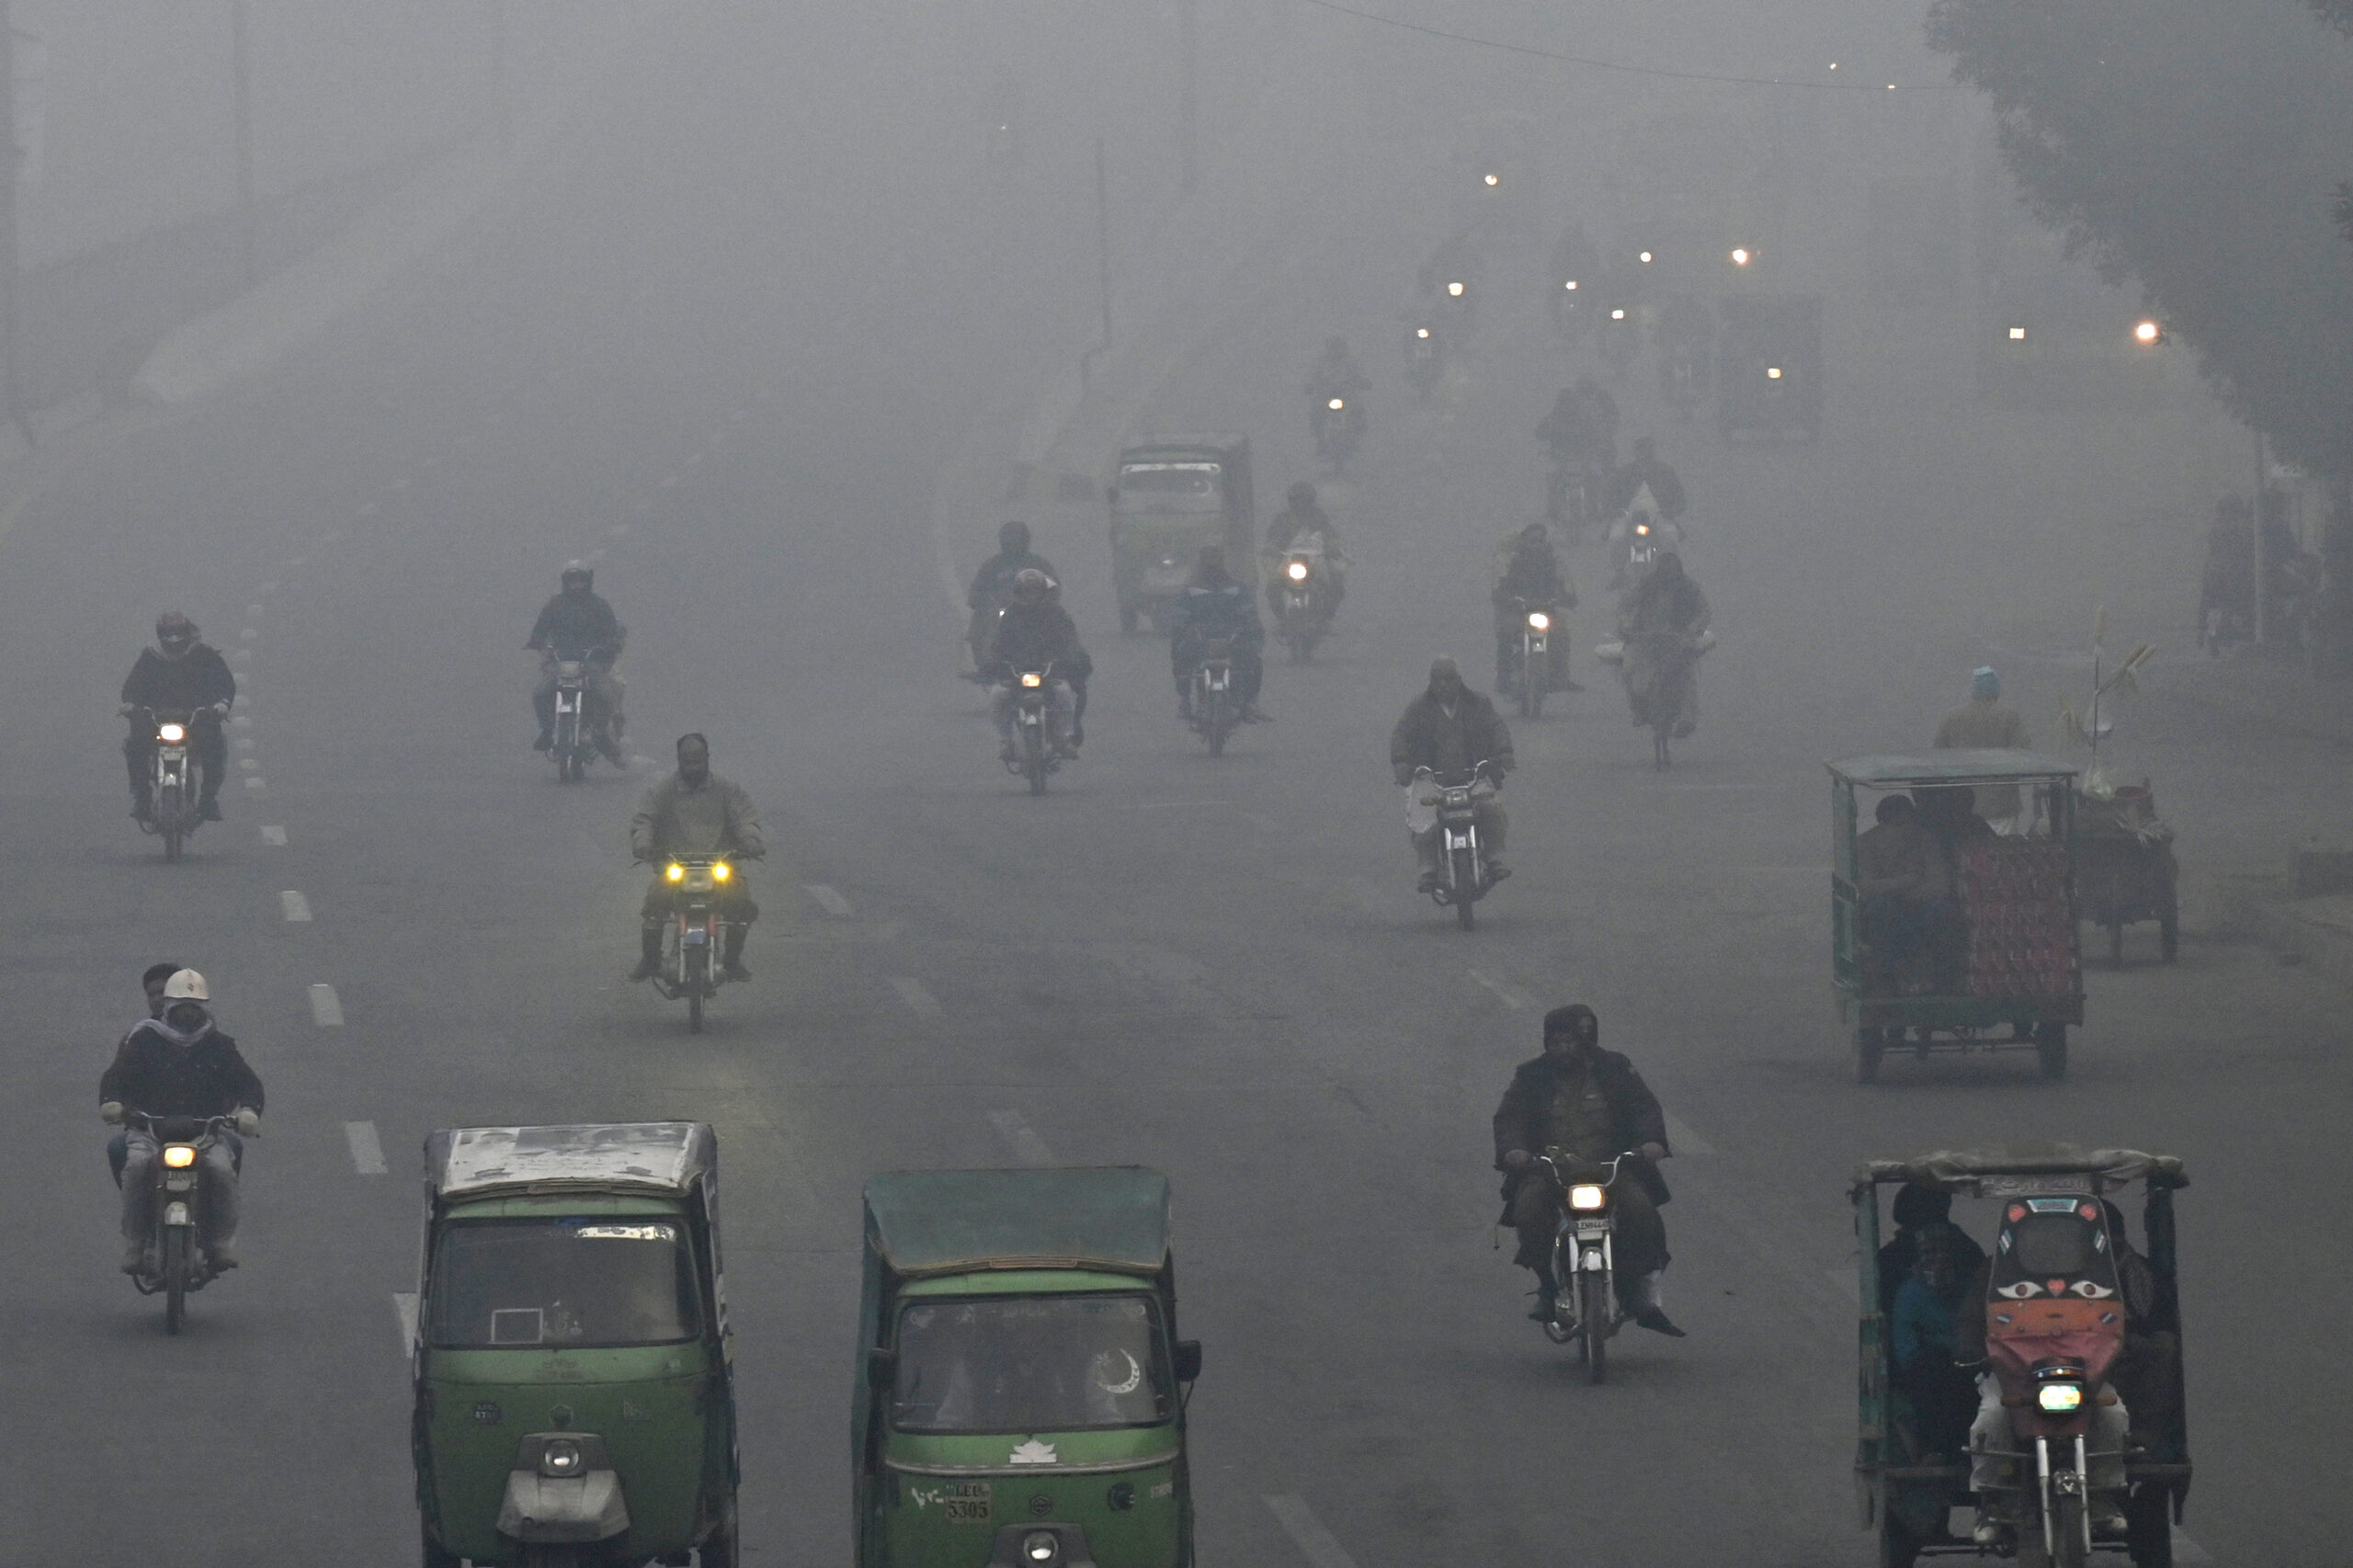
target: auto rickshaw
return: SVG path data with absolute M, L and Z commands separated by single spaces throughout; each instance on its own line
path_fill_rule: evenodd
M 1835 983 L 1842 1021 L 1853 1023 L 1858 1081 L 1872 1082 L 1887 1051 L 2034 1050 L 2046 1079 L 2064 1077 L 2068 1028 L 2084 1020 L 2073 857 L 2076 770 L 2066 763 L 2018 750 L 1952 749 L 1915 756 L 1871 756 L 1830 763 L 1834 812 L 1832 938 Z M 1867 903 L 1858 892 L 1859 794 L 1910 790 L 1920 818 L 1932 824 L 1952 883 L 1952 902 L 1918 909 Z M 2019 835 L 1999 835 L 1972 810 L 1976 786 L 2017 785 L 2026 803 Z
M 444 1129 L 426 1142 L 427 1227 L 413 1346 L 415 1400 L 412 1433 L 426 1568 L 496 1564 L 532 1568 L 633 1568 L 652 1562 L 738 1568 L 737 1462 L 732 1359 L 719 1243 L 716 1137 L 707 1123 Z
M 2044 1146 L 1938 1153 L 1859 1165 L 1851 1185 L 1859 1261 L 1859 1422 L 1855 1471 L 1861 1526 L 1877 1530 L 1879 1568 L 1911 1568 L 1921 1556 L 1995 1553 L 2028 1568 L 2081 1568 L 2102 1553 L 2124 1553 L 2136 1568 L 2171 1568 L 2174 1535 L 2193 1474 L 2187 1440 L 2174 1193 L 2188 1184 L 2179 1159 L 2133 1151 Z M 1929 1282 L 1915 1271 L 1938 1219 L 1903 1228 L 1908 1198 L 1934 1215 L 1958 1197 L 1994 1202 L 1991 1256 L 1962 1276 L 1950 1355 L 1922 1329 L 1940 1314 L 1921 1297 Z M 2143 1252 L 2132 1252 L 2122 1210 L 2106 1196 L 2142 1183 Z M 1879 1191 L 1895 1186 L 1899 1232 L 1882 1245 Z M 1980 1355 L 2001 1403 L 1986 1404 L 1971 1375 Z M 1955 1531 L 1951 1509 L 1974 1502 L 1979 1516 Z M 1972 1462 L 1983 1468 L 1984 1489 L 1972 1492 Z
M 1822 433 L 1824 397 L 1821 338 L 1822 301 L 1818 295 L 1756 294 L 1723 295 L 1719 307 L 1717 419 L 1720 435 L 1729 437 L 1743 432 L 1772 437 L 1794 431 L 1809 441 L 1817 440 Z
M 1184 1417 L 1201 1348 L 1177 1335 L 1166 1177 L 1144 1167 L 882 1172 L 865 1189 L 865 1264 L 852 1426 L 855 1527 L 859 1568 L 1191 1568 L 1194 1528 Z
M 1168 609 L 1188 586 L 1201 547 L 1222 545 L 1230 572 L 1247 586 L 1256 587 L 1255 520 L 1248 439 L 1238 436 L 1171 437 L 1126 449 L 1120 454 L 1117 480 L 1108 492 L 1110 541 L 1121 629 L 1131 633 L 1143 617 L 1164 631 Z
M 2075 852 L 2083 918 L 2108 930 L 2109 962 L 2121 966 L 2125 926 L 2152 920 L 2158 925 L 2161 960 L 2171 964 L 2178 956 L 2178 865 L 2175 852 L 2173 829 L 2157 818 L 2153 791 L 2146 783 L 2120 786 L 2105 795 L 2078 794 Z

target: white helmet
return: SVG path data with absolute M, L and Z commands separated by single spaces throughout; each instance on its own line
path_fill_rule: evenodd
M 209 985 L 202 974 L 191 969 L 182 969 L 173 973 L 165 983 L 164 994 L 166 1001 L 193 1000 L 202 1002 L 210 1000 Z

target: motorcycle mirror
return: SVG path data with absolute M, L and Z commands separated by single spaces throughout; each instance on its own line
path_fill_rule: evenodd
M 1177 1381 L 1189 1384 L 1199 1377 L 1202 1368 L 1202 1346 L 1199 1340 L 1179 1340 L 1173 1347 L 1173 1369 Z

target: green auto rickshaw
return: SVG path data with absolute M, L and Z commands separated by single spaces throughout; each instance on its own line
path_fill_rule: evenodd
M 1166 1177 L 1146 1167 L 883 1172 L 866 1186 L 864 1281 L 853 1427 L 854 1503 L 859 1568 L 1191 1568 L 1194 1546 L 1184 1408 L 1201 1362 L 1199 1343 L 1177 1339 Z
M 1108 494 L 1115 588 L 1122 630 L 1132 633 L 1142 617 L 1164 629 L 1169 608 L 1188 585 L 1202 546 L 1222 545 L 1230 573 L 1245 585 L 1256 585 L 1256 528 L 1248 439 L 1238 436 L 1168 437 L 1126 449 L 1120 453 L 1117 478 Z
M 633 1568 L 653 1561 L 738 1568 L 737 1468 L 732 1359 L 719 1243 L 716 1135 L 704 1122 L 444 1129 L 426 1142 L 427 1226 L 413 1343 L 413 1436 L 425 1568 L 457 1568 L 461 1562 L 534 1568 Z

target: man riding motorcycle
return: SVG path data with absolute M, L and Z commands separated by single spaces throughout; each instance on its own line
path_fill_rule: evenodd
M 1342 336 L 1333 335 L 1326 339 L 1322 356 L 1311 366 L 1305 387 L 1307 398 L 1319 404 L 1336 396 L 1350 400 L 1370 388 L 1370 381 L 1353 358 Z
M 1031 551 L 1031 531 L 1026 523 L 1014 519 L 1000 526 L 998 552 L 983 562 L 973 576 L 967 597 L 971 617 L 967 638 L 974 660 L 975 678 L 981 678 L 984 654 L 998 615 L 1011 601 L 1014 580 L 1023 570 L 1038 570 L 1051 581 L 1060 581 L 1060 574 L 1049 561 Z
M 630 824 L 632 858 L 654 866 L 654 879 L 641 907 L 641 960 L 629 977 L 633 982 L 650 980 L 661 966 L 664 935 L 673 911 L 674 895 L 662 869 L 668 858 L 679 855 L 724 855 L 736 863 L 733 875 L 713 892 L 715 906 L 726 926 L 722 973 L 732 981 L 751 979 L 741 959 L 750 926 L 758 917 L 741 863 L 765 857 L 765 837 L 756 807 L 744 789 L 711 773 L 707 738 L 689 733 L 676 743 L 676 769 L 673 776 L 646 792 Z
M 131 1118 L 234 1118 L 235 1132 L 221 1132 L 204 1151 L 200 1175 L 199 1241 L 216 1273 L 239 1266 L 233 1244 L 238 1226 L 237 1176 L 244 1137 L 256 1135 L 264 1105 L 264 1087 L 230 1037 L 218 1030 L 207 1006 L 210 987 L 199 972 L 182 968 L 161 983 L 162 1016 L 145 1020 L 124 1038 L 99 1084 L 101 1119 L 122 1129 L 123 1159 L 116 1173 L 121 1194 L 122 1271 L 140 1274 L 153 1228 L 153 1167 L 162 1145 L 146 1125 L 127 1125 Z
M 1285 557 L 1295 550 L 1313 550 L 1321 555 L 1318 587 L 1324 595 L 1326 617 L 1336 612 L 1345 595 L 1345 559 L 1339 551 L 1336 527 L 1319 504 L 1314 484 L 1304 481 L 1292 483 L 1286 494 L 1286 508 L 1269 522 L 1261 558 L 1270 565 L 1265 592 L 1270 616 L 1279 619 L 1284 586 L 1279 576 Z
M 1625 648 L 1622 673 L 1634 725 L 1639 728 L 1652 723 L 1650 696 L 1672 672 L 1672 660 L 1683 659 L 1679 713 L 1673 720 L 1673 733 L 1677 739 L 1693 733 L 1699 714 L 1695 654 L 1710 626 L 1711 612 L 1704 594 L 1684 571 L 1678 553 L 1662 552 L 1655 567 L 1626 594 L 1620 606 L 1617 630 Z
M 227 771 L 227 748 L 222 727 L 236 696 L 236 682 L 221 653 L 201 642 L 198 627 L 176 609 L 157 618 L 155 646 L 142 652 L 120 688 L 121 712 L 131 723 L 123 746 L 132 800 L 131 815 L 144 824 L 153 817 L 153 782 L 155 732 L 148 716 L 150 710 L 188 712 L 191 755 L 200 774 L 198 811 L 202 821 L 221 821 L 217 797 Z
M 1620 425 L 1620 411 L 1613 396 L 1588 373 L 1581 376 L 1574 386 L 1561 390 L 1552 411 L 1535 430 L 1536 437 L 1546 448 L 1556 465 L 1569 470 L 1590 462 L 1607 475 L 1616 468 L 1616 444 Z
M 1491 597 L 1495 611 L 1496 690 L 1503 691 L 1517 679 L 1523 624 L 1529 608 L 1545 607 L 1561 611 L 1574 608 L 1577 601 L 1574 586 L 1544 522 L 1538 521 L 1506 536 L 1496 551 Z M 1547 645 L 1551 667 L 1546 678 L 1551 688 L 1570 691 L 1584 689 L 1568 677 L 1568 641 L 1555 630 Z
M 981 661 L 981 674 L 994 684 L 993 714 L 1001 737 L 1001 760 L 1010 766 L 1020 759 L 1014 737 L 1016 701 L 1013 682 L 1021 672 L 1049 670 L 1049 738 L 1064 758 L 1075 757 L 1084 740 L 1083 721 L 1092 665 L 1069 615 L 1060 604 L 1054 581 L 1040 568 L 1027 567 L 1015 574 L 1007 605 L 996 621 Z
M 1427 688 L 1408 704 L 1391 736 L 1391 757 L 1395 783 L 1411 790 L 1418 771 L 1426 767 L 1439 779 L 1461 778 L 1483 762 L 1495 783 L 1517 765 L 1508 731 L 1490 699 L 1468 688 L 1453 658 L 1441 656 L 1432 663 Z M 1490 881 L 1499 881 L 1510 874 L 1502 860 L 1507 824 L 1506 813 L 1493 793 L 1483 791 L 1475 798 L 1475 823 Z M 1409 812 L 1409 839 L 1420 867 L 1419 890 L 1426 893 L 1437 888 L 1445 874 L 1439 857 L 1438 829 L 1434 819 L 1423 827 Z
M 1192 684 L 1206 642 L 1222 640 L 1230 642 L 1230 660 L 1240 719 L 1245 722 L 1263 722 L 1268 717 L 1256 706 L 1263 678 L 1263 630 L 1247 586 L 1229 574 L 1222 546 L 1211 545 L 1201 548 L 1189 584 L 1172 608 L 1171 668 L 1180 704 L 1180 717 L 1188 722 L 1194 717 Z
M 626 684 L 611 671 L 625 644 L 626 631 L 607 601 L 593 592 L 594 571 L 585 562 L 575 560 L 567 562 L 560 574 L 560 592 L 549 599 L 539 613 L 525 647 L 542 655 L 543 673 L 531 699 L 540 729 L 533 749 L 545 752 L 553 748 L 559 660 L 569 654 L 585 658 L 587 667 L 587 696 L 608 717 L 596 741 L 599 751 L 614 763 L 620 761 L 616 743 L 626 723 L 621 707 Z
M 1656 457 L 1654 439 L 1646 436 L 1635 440 L 1632 460 L 1613 474 L 1606 509 L 1612 517 L 1625 512 L 1646 485 L 1661 517 L 1668 522 L 1677 524 L 1688 507 L 1685 492 L 1676 470 Z
M 1608 1162 L 1630 1151 L 1642 1157 L 1622 1166 L 1610 1192 L 1616 1224 L 1613 1247 L 1619 1300 L 1634 1323 L 1665 1335 L 1684 1336 L 1660 1307 L 1660 1278 L 1670 1258 L 1660 1208 L 1670 1197 L 1655 1165 L 1670 1153 L 1662 1107 L 1625 1055 L 1599 1049 L 1597 1017 L 1590 1007 L 1575 1004 L 1548 1011 L 1543 1021 L 1543 1054 L 1518 1066 L 1493 1117 L 1495 1166 L 1504 1176 L 1502 1222 L 1514 1226 L 1519 1240 L 1514 1262 L 1535 1272 L 1540 1295 L 1531 1317 L 1547 1322 L 1561 1283 L 1553 1275 L 1551 1249 L 1560 1216 L 1559 1196 L 1535 1159 L 1554 1148 L 1581 1162 Z

